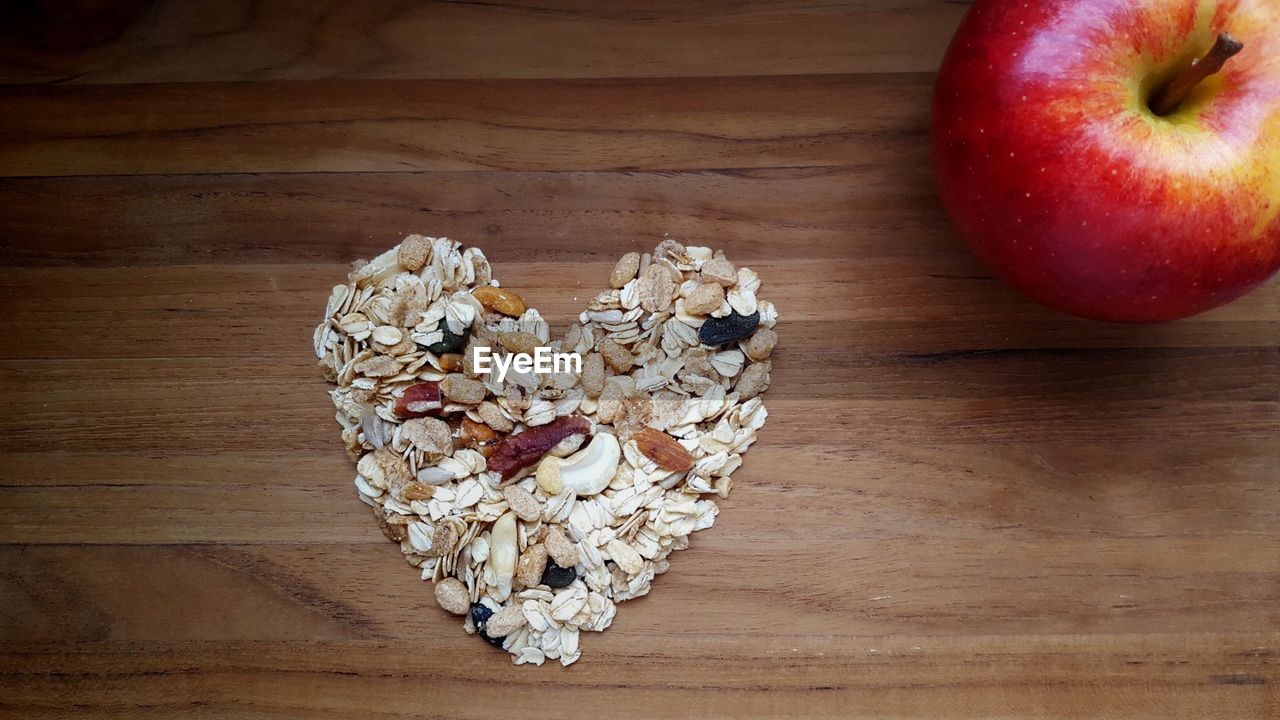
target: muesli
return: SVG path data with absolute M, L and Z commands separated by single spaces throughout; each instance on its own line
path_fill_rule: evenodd
M 769 386 L 777 311 L 758 295 L 760 280 L 752 270 L 734 265 L 722 253 L 665 240 L 650 254 L 628 253 L 617 262 L 606 291 L 597 295 L 562 339 L 551 340 L 547 322 L 515 292 L 500 287 L 483 252 L 446 239 L 412 235 L 384 254 L 355 266 L 346 283 L 334 287 L 313 340 L 322 371 L 337 386 L 331 392 L 346 449 L 356 464 L 355 486 L 384 532 L 433 586 L 439 607 L 463 618 L 464 628 L 512 654 L 515 664 L 577 661 L 580 631 L 603 631 L 614 619 L 617 603 L 646 595 L 655 577 L 669 570 L 669 554 L 688 546 L 690 534 L 713 525 L 718 511 L 715 497 L 728 497 L 733 473 L 767 418 L 761 395 Z M 506 355 L 534 352 L 577 354 L 578 367 L 540 374 L 510 362 Z M 477 373 L 475 347 L 508 364 Z

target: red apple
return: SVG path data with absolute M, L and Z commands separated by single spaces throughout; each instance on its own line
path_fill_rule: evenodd
M 944 203 L 964 240 L 989 267 L 1035 300 L 1072 314 L 1114 321 L 1152 322 L 1181 318 L 1221 305 L 1253 289 L 1280 268 L 1280 0 L 976 0 L 954 38 L 942 66 L 934 100 L 932 145 L 936 179 Z M 1230 38 L 1216 42 L 1224 31 L 1244 45 L 1234 58 Z

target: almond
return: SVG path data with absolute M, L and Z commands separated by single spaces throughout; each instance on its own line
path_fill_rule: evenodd
M 677 440 L 665 433 L 646 427 L 635 433 L 632 437 L 641 453 L 654 462 L 662 469 L 670 471 L 685 471 L 693 466 L 693 456 Z

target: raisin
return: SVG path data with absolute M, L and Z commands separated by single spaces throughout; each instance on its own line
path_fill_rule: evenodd
M 470 328 L 465 328 L 461 334 L 455 334 L 450 331 L 446 320 L 442 319 L 436 328 L 443 333 L 443 338 L 438 342 L 423 346 L 428 351 L 437 356 L 448 353 L 457 353 L 464 348 L 470 336 Z
M 494 614 L 492 610 L 486 606 L 478 602 L 472 604 L 470 608 L 471 618 L 479 636 L 487 642 L 496 647 L 501 648 L 505 637 L 492 638 L 485 632 L 485 626 L 490 617 Z
M 477 602 L 471 604 L 470 611 L 472 620 L 474 625 L 478 628 L 482 627 L 485 622 L 492 616 L 493 611 L 481 603 Z
M 577 579 L 576 570 L 572 567 L 564 568 L 553 561 L 555 560 L 548 559 L 546 568 L 542 577 L 542 584 L 546 585 L 551 588 L 561 588 L 566 587 L 571 584 Z
M 722 318 L 710 318 L 704 322 L 699 331 L 699 341 L 709 346 L 720 346 L 750 336 L 754 331 L 760 320 L 759 311 L 746 316 L 740 315 L 735 311 Z

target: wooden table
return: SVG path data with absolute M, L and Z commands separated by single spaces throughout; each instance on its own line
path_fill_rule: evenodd
M 925 145 L 932 73 L 965 6 L 936 1 L 604 3 L 199 2 L 79 0 L 45 18 L 6 4 L 0 78 L 0 328 L 0 717 L 497 717 L 1280 718 L 1280 284 L 1192 320 L 1150 328 L 1070 320 L 1029 304 L 997 281 L 956 242 L 933 194 Z M 714 529 L 699 535 L 647 598 L 623 605 L 612 630 L 583 638 L 584 659 L 572 667 L 522 668 L 460 631 L 358 503 L 309 341 L 328 292 L 352 259 L 373 255 L 411 232 L 447 235 L 485 248 L 499 274 L 562 329 L 606 278 L 614 257 L 669 236 L 723 248 L 759 271 L 783 316 L 767 425 Z

